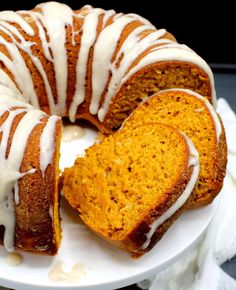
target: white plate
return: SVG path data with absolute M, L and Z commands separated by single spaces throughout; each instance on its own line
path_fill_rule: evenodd
M 96 289 L 100 290 L 111 289 L 127 286 L 148 277 L 171 264 L 182 254 L 193 247 L 198 241 L 204 233 L 215 211 L 217 202 L 203 208 L 186 212 L 175 222 L 162 239 L 149 253 L 136 260 L 130 257 L 130 255 L 118 249 L 114 248 L 92 233 L 82 224 L 77 214 L 62 200 L 61 212 L 62 216 L 63 239 L 58 255 L 54 257 L 46 257 L 27 253 L 23 253 L 23 263 L 17 267 L 8 266 L 6 262 L 7 253 L 4 248 L 0 248 L 0 285 L 20 290 L 47 289 Z M 93 129 L 86 128 L 84 138 L 68 143 L 62 143 L 61 149 L 62 153 L 60 165 L 61 168 L 72 165 L 74 161 L 75 156 L 80 153 L 87 147 L 93 143 L 97 133 Z M 83 267 L 78 281 L 73 283 L 63 282 L 51 282 L 47 276 L 57 261 L 63 261 L 68 272 L 74 265 L 78 263 Z

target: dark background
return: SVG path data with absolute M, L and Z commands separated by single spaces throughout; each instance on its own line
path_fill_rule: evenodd
M 61 1 L 57 1 L 69 4 L 74 9 L 78 9 L 85 4 L 90 4 L 96 7 L 100 7 L 106 9 L 114 9 L 118 12 L 128 12 L 137 13 L 147 18 L 158 28 L 165 28 L 175 36 L 179 43 L 184 43 L 188 45 L 214 67 L 215 63 L 220 68 L 224 68 L 223 64 L 227 64 L 228 69 L 236 70 L 236 47 L 235 43 L 236 35 L 236 14 L 232 4 L 227 1 L 212 1 L 212 5 L 210 1 L 198 1 L 190 0 L 185 2 L 180 0 L 176 1 L 164 0 L 145 0 L 141 1 L 121 0 L 82 0 L 78 1 L 68 0 Z M 37 3 L 46 2 L 42 0 L 19 0 L 18 2 L 10 0 L 3 2 L 0 0 L 0 10 L 16 10 L 33 8 Z M 214 2 L 220 2 L 218 4 Z

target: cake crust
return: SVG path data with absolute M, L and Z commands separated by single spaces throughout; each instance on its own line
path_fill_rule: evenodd
M 132 111 L 144 100 L 160 90 L 176 87 L 191 89 L 205 96 L 212 103 L 215 97 L 213 76 L 209 67 L 199 56 L 186 46 L 178 44 L 174 36 L 164 29 L 156 29 L 150 22 L 138 15 L 117 13 L 113 10 L 107 11 L 87 5 L 75 11 L 66 5 L 55 2 L 48 2 L 37 5 L 34 9 L 27 11 L 5 11 L 0 14 L 0 36 L 2 40 L 0 46 L 1 57 L 0 66 L 1 84 L 12 91 L 16 98 L 23 98 L 25 103 L 30 103 L 36 109 L 40 109 L 47 113 L 69 118 L 73 122 L 77 119 L 85 119 L 92 123 L 103 133 L 110 134 L 119 128 Z M 23 162 L 16 174 L 24 174 L 19 179 L 19 203 L 15 201 L 15 248 L 52 255 L 56 253 L 61 239 L 58 190 L 59 171 L 58 167 L 61 132 L 61 121 L 57 122 L 55 127 L 53 155 L 44 173 L 41 167 L 40 160 L 40 137 L 50 117 L 45 115 L 31 132 L 24 154 Z M 120 242 L 114 242 L 137 256 L 147 251 L 141 249 L 139 244 L 151 222 L 166 208 L 174 202 L 174 197 L 178 197 L 190 175 L 191 166 L 179 180 L 179 192 L 175 187 L 166 193 L 169 199 L 152 208 L 150 213 Z M 200 200 L 202 206 L 214 198 L 222 186 L 225 173 L 226 159 L 226 144 L 224 130 L 219 143 L 218 153 L 220 157 L 217 163 L 217 173 L 214 192 Z M 151 248 L 181 212 L 181 207 L 175 214 L 161 225 L 153 236 L 147 250 Z M 15 118 L 8 138 L 6 155 L 3 159 L 9 154 L 14 133 L 24 113 Z M 3 243 L 4 227 L 0 225 L 0 242 Z M 8 112 L 0 116 L 0 125 L 6 120 Z M 14 187 L 13 196 L 17 196 L 17 187 Z M 193 207 L 191 197 L 184 207 L 189 204 Z M 0 132 L 0 142 L 4 133 Z M 32 169 L 36 171 L 27 174 Z
M 61 232 L 59 214 L 59 205 L 58 186 L 59 172 L 58 168 L 61 133 L 61 122 L 59 118 L 55 125 L 55 132 L 53 136 L 53 140 L 54 145 L 51 162 L 47 167 L 43 175 L 40 165 L 40 139 L 43 131 L 48 121 L 49 117 L 45 115 L 41 119 L 39 124 L 34 127 L 27 141 L 28 141 L 24 151 L 23 159 L 20 168 L 20 173 L 26 173 L 18 180 L 17 193 L 13 190 L 15 198 L 14 200 L 15 222 L 14 245 L 15 249 L 33 252 L 40 254 L 51 255 L 55 255 L 58 251 L 61 239 Z M 6 154 L 6 158 L 8 158 L 14 134 L 20 122 L 27 113 L 23 112 L 15 117 L 13 121 L 8 138 Z M 0 244 L 2 244 L 5 230 L 2 225 L 0 228 Z M 5 112 L 0 119 L 0 126 L 4 123 L 9 113 Z M 3 135 L 0 135 L 0 146 L 2 141 Z M 16 110 L 20 107 L 15 107 L 10 110 Z M 33 170 L 33 172 L 27 173 Z
M 193 196 L 192 202 L 189 203 L 188 208 L 191 209 L 196 208 L 210 204 L 220 192 L 223 186 L 224 178 L 226 174 L 227 156 L 227 145 L 226 141 L 225 130 L 221 119 L 219 115 L 217 113 L 220 123 L 221 123 L 222 133 L 221 133 L 217 149 L 217 158 L 218 156 L 216 163 L 216 175 L 214 181 L 214 188 L 208 192 L 208 194 L 202 198 L 196 200 Z
M 4 85 L 23 95 L 26 101 L 48 113 L 68 117 L 73 121 L 77 119 L 87 119 L 104 132 L 110 132 L 119 128 L 122 122 L 135 107 L 146 97 L 162 89 L 171 88 L 175 86 L 188 88 L 197 91 L 212 101 L 214 97 L 214 88 L 211 70 L 200 57 L 186 46 L 178 44 L 174 36 L 164 29 L 157 29 L 145 19 L 137 15 L 131 14 L 116 14 L 114 10 L 105 10 L 87 5 L 73 12 L 67 5 L 54 2 L 49 2 L 38 5 L 29 11 L 3 12 L 0 17 L 5 26 L 0 26 L 0 35 L 3 39 L 0 50 L 4 57 L 0 65 L 0 72 L 2 72 Z M 54 33 L 54 22 L 61 27 L 61 34 Z M 13 50 L 17 55 L 18 62 L 13 65 Z M 21 69 L 24 74 L 24 79 L 17 73 Z M 110 32 L 114 37 L 114 43 L 110 42 Z M 48 20 L 48 14 L 53 18 L 52 23 Z M 15 13 L 15 22 L 11 19 Z M 59 45 L 54 45 L 57 39 Z M 154 53 L 158 57 L 151 57 Z M 99 59 L 104 58 L 104 63 Z

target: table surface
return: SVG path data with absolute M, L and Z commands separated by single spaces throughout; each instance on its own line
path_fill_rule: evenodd
M 217 98 L 225 98 L 229 103 L 235 112 L 236 112 L 236 72 L 216 72 L 218 73 L 214 73 L 215 79 Z M 222 265 L 222 268 L 231 276 L 236 279 L 236 257 Z M 141 290 L 135 285 L 131 285 L 129 286 L 121 289 L 126 290 L 134 290 L 138 289 Z M 7 288 L 2 288 L 0 285 L 0 290 L 4 290 Z
M 236 112 L 236 72 L 234 73 L 216 73 L 214 74 L 215 78 L 215 82 L 216 88 L 217 98 L 225 98 L 229 103 L 235 112 Z

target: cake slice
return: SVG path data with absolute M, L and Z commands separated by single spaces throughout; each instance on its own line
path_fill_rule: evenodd
M 162 122 L 174 126 L 186 134 L 193 142 L 200 155 L 200 170 L 198 186 L 196 187 L 194 197 L 189 207 L 198 207 L 210 203 L 220 191 L 223 185 L 223 180 L 226 172 L 227 154 L 227 149 L 224 129 L 220 118 L 217 114 L 208 100 L 197 93 L 186 89 L 170 89 L 155 94 L 137 108 L 130 116 L 123 125 L 126 130 L 134 128 L 140 124 L 151 122 Z
M 55 116 L 49 116 L 39 110 L 34 109 L 33 107 L 7 95 L 1 95 L 0 100 L 0 242 L 10 251 L 17 249 L 51 255 L 56 254 L 60 244 L 61 236 L 59 213 L 58 189 L 59 167 L 59 151 L 61 131 L 61 121 L 59 117 Z
M 122 129 L 86 150 L 86 157 L 77 159 L 73 167 L 65 169 L 63 176 L 63 193 L 73 208 L 77 209 L 82 220 L 96 233 L 113 244 L 128 251 L 134 256 L 140 256 L 152 248 L 163 235 L 172 223 L 179 215 L 186 204 L 191 198 L 191 193 L 197 180 L 199 171 L 198 154 L 192 143 L 187 137 L 171 126 L 159 123 L 150 123 L 133 128 Z

